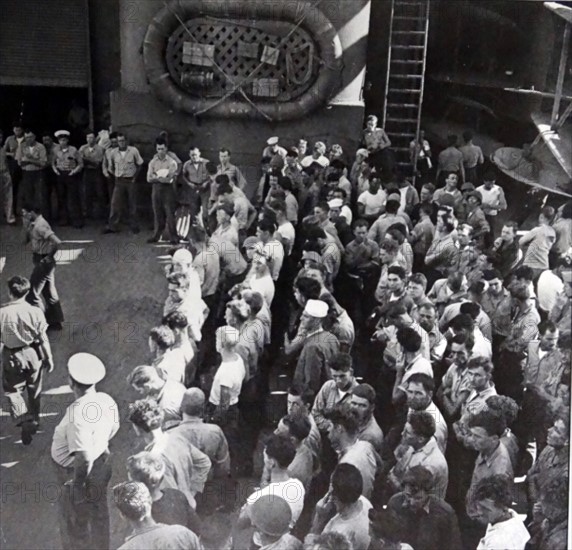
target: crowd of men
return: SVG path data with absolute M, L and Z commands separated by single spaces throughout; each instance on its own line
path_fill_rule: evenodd
M 458 149 L 453 135 L 433 166 L 428 141 L 411 144 L 412 160 L 421 161 L 414 186 L 391 157 L 391 144 L 373 116 L 364 132 L 363 146 L 351 157 L 338 146 L 316 142 L 309 151 L 305 139 L 285 149 L 274 136 L 262 151 L 261 180 L 249 183 L 223 147 L 216 162 L 208 162 L 194 146 L 184 164 L 169 148 L 167 136 L 158 136 L 145 176 L 152 189 L 154 228 L 149 243 L 167 240 L 173 244 L 165 271 L 168 294 L 161 319 L 149 334 L 149 362 L 126 374 L 126 381 L 139 395 L 127 414 L 139 442 L 127 462 L 128 479 L 112 488 L 112 501 L 132 532 L 121 548 L 236 548 L 338 550 L 455 548 L 553 550 L 567 548 L 567 522 L 572 274 L 572 201 L 559 208 L 542 207 L 535 228 L 525 232 L 506 217 L 506 195 L 466 131 L 464 146 Z M 53 256 L 59 244 L 48 222 L 82 228 L 85 217 L 107 218 L 106 233 L 120 232 L 123 220 L 138 234 L 138 179 L 145 160 L 122 134 L 89 135 L 79 150 L 69 144 L 69 132 L 60 131 L 37 142 L 34 133 L 17 126 L 4 145 L 1 162 L 7 224 L 22 214 L 26 228 L 53 274 Z M 68 498 L 61 499 L 60 526 L 64 548 L 109 548 L 108 488 L 113 460 L 109 445 L 120 424 L 113 398 L 95 388 L 105 376 L 105 366 L 92 354 L 74 354 L 68 361 L 69 380 L 76 399 L 54 432 L 51 455 Z M 38 291 L 38 277 L 9 279 L 10 303 L 1 309 L 4 388 L 26 445 L 37 431 L 42 369 L 54 369 L 46 328 L 62 322 L 61 306 L 53 317 L 54 300 Z M 229 514 L 228 529 L 212 530 L 208 515 L 221 511 Z M 77 412 L 95 403 L 106 412 L 95 424 Z M 241 496 L 244 479 L 255 476 L 257 486 Z M 286 409 L 269 435 L 267 427 L 281 406 Z M 262 447 L 262 468 L 255 468 Z

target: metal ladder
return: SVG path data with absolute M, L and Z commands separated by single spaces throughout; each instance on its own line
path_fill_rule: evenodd
M 421 121 L 428 41 L 430 0 L 392 0 L 392 6 L 390 24 L 390 33 L 383 119 L 383 126 L 392 143 L 392 148 L 396 155 L 397 165 L 405 174 L 412 173 L 414 184 L 416 157 L 412 166 L 409 150 L 410 142 L 419 139 Z

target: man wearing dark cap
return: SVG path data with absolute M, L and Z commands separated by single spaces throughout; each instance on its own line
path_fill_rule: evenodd
M 374 413 L 376 398 L 376 393 L 373 387 L 368 384 L 363 383 L 356 386 L 351 393 L 350 405 L 351 409 L 355 411 L 359 421 L 359 425 L 358 440 L 366 441 L 370 442 L 379 454 L 381 451 L 383 440 L 383 433 L 374 417 Z
M 42 388 L 43 368 L 46 367 L 49 372 L 53 371 L 54 365 L 49 341 L 46 335 L 48 325 L 41 309 L 26 302 L 26 296 L 30 290 L 30 282 L 22 277 L 16 276 L 8 279 L 8 287 L 10 302 L 0 308 L 0 341 L 2 345 L 2 379 L 5 395 L 10 404 L 10 413 L 16 425 L 21 427 L 23 445 L 30 444 L 39 424 L 40 400 Z M 28 403 L 24 397 L 24 390 L 27 391 Z
M 96 384 L 102 381 L 106 373 L 105 367 L 99 358 L 87 353 L 77 353 L 69 358 L 67 365 L 69 384 L 76 399 L 67 409 L 54 432 L 51 448 L 51 457 L 56 466 L 58 479 L 61 484 L 61 497 L 58 501 L 60 510 L 59 518 L 62 549 L 73 550 L 80 548 L 109 548 L 109 515 L 107 503 L 107 489 L 112 472 L 109 443 L 119 429 L 119 412 L 116 402 L 107 394 L 96 390 Z
M 302 543 L 289 533 L 289 526 L 292 519 L 292 513 L 290 507 L 285 499 L 277 495 L 263 495 L 251 505 L 250 515 L 252 524 L 259 535 L 259 540 L 261 544 L 260 550 L 271 550 L 275 549 L 290 550 L 302 550 Z
M 490 226 L 481 207 L 482 199 L 480 192 L 476 191 L 471 191 L 466 198 L 466 217 L 465 219 L 466 223 L 473 227 L 473 238 L 475 239 L 486 236 L 490 231 Z

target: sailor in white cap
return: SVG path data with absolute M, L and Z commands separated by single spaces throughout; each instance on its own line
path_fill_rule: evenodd
M 57 466 L 58 478 L 62 486 L 59 500 L 59 518 L 62 548 L 69 549 L 86 547 L 109 549 L 109 514 L 107 504 L 107 488 L 112 472 L 109 448 L 109 442 L 119 430 L 119 412 L 116 402 L 107 394 L 96 390 L 95 385 L 105 378 L 106 370 L 100 358 L 88 353 L 77 353 L 70 357 L 67 364 L 69 384 L 76 399 L 67 409 L 54 432 L 50 455 Z
M 83 227 L 84 223 L 83 213 L 81 203 L 80 182 L 77 176 L 84 168 L 83 158 L 78 149 L 69 144 L 70 131 L 65 130 L 59 130 L 54 134 L 59 143 L 53 148 L 52 157 L 52 168 L 57 177 L 58 214 L 60 225 L 67 225 L 71 222 L 74 227 L 79 228 Z
M 294 381 L 300 384 L 308 395 L 315 396 L 325 382 L 331 378 L 328 362 L 333 355 L 339 352 L 339 341 L 333 334 L 323 329 L 323 323 L 328 313 L 328 305 L 320 300 L 309 299 L 306 303 L 302 316 L 297 338 L 301 337 L 304 339 L 294 375 Z
M 193 265 L 193 261 L 194 259 L 192 254 L 187 248 L 179 248 L 173 254 L 168 275 L 175 273 L 184 273 L 189 281 L 189 292 L 188 299 L 196 302 L 200 302 L 202 298 L 200 277 Z
M 267 139 L 267 145 L 264 149 L 262 154 L 262 158 L 267 158 L 271 159 L 277 155 L 279 155 L 283 160 L 286 156 L 287 150 L 280 146 L 279 145 L 279 137 L 274 136 Z

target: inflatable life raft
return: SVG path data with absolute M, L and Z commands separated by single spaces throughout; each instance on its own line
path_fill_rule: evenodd
M 254 118 L 281 121 L 302 117 L 328 102 L 340 90 L 342 75 L 342 46 L 336 30 L 327 17 L 311 2 L 303 0 L 272 2 L 261 0 L 174 0 L 166 4 L 154 17 L 147 30 L 143 47 L 143 56 L 147 79 L 156 96 L 176 110 L 199 116 Z

